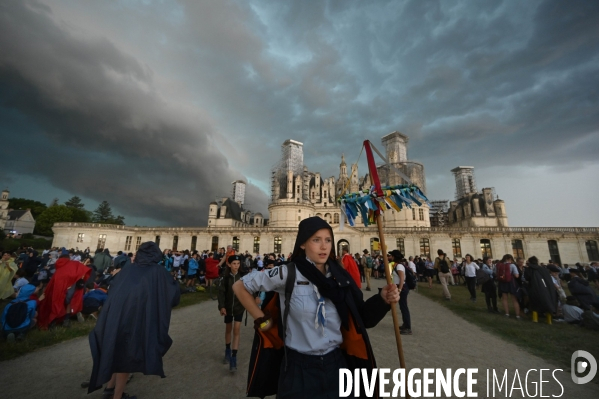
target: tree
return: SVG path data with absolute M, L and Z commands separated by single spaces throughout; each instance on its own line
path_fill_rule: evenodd
M 70 208 L 78 209 L 83 210 L 85 206 L 82 202 L 80 197 L 76 196 L 73 196 L 72 198 L 66 201 L 64 205 Z
M 90 211 L 83 209 L 72 208 L 68 208 L 71 209 L 72 213 L 72 217 L 71 221 L 74 222 L 83 223 L 87 223 L 92 222 L 93 217 L 93 213 Z
M 93 221 L 97 223 L 109 223 L 109 221 L 114 219 L 111 208 L 108 202 L 104 200 L 103 202 L 99 204 L 95 211 L 93 213 Z
M 14 198 L 10 199 L 9 198 L 9 202 L 8 209 L 21 210 L 30 209 L 33 217 L 37 220 L 40 214 L 47 209 L 46 204 L 38 201 L 22 198 Z
M 40 215 L 36 221 L 35 230 L 36 234 L 47 236 L 52 236 L 53 234 L 52 227 L 54 223 L 63 222 L 72 222 L 72 209 L 64 205 L 56 205 L 48 208 Z
M 93 219 L 92 217 L 93 222 L 97 223 L 112 224 L 124 225 L 124 217 L 120 215 L 115 217 L 112 212 L 110 205 L 107 201 L 103 201 L 93 213 Z
M 58 198 L 54 198 L 50 204 L 49 207 L 51 207 L 59 205 L 59 200 Z

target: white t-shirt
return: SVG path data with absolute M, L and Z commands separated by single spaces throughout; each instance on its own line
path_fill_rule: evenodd
M 480 269 L 479 268 L 479 267 L 476 263 L 472 262 L 473 263 L 469 263 L 465 264 L 465 276 L 468 277 L 476 277 L 476 270 Z
M 405 267 L 400 263 L 398 263 L 394 265 L 394 269 L 395 271 L 393 274 L 393 280 L 394 284 L 400 284 L 400 279 L 398 273 L 400 271 L 404 273 L 404 283 L 405 281 Z
M 408 266 L 416 276 L 417 272 L 416 266 L 413 261 L 408 261 Z

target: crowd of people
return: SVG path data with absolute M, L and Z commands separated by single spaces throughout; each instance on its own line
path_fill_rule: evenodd
M 219 311 L 225 323 L 225 347 L 223 361 L 232 373 L 236 371 L 242 316 L 247 311 L 255 320 L 256 331 L 276 340 L 268 332 L 274 323 L 285 331 L 282 335 L 286 362 L 291 361 L 293 373 L 302 373 L 300 365 L 311 362 L 313 356 L 326 353 L 328 361 L 337 368 L 348 364 L 363 365 L 373 357 L 370 349 L 364 358 L 356 359 L 339 350 L 346 338 L 345 332 L 356 327 L 365 335 L 364 327 L 375 326 L 389 308 L 388 304 L 398 302 L 403 322 L 399 332 L 403 335 L 413 334 L 407 294 L 418 286 L 432 288 L 435 283 L 441 284 L 444 299 L 451 301 L 454 287 L 465 286 L 472 302 L 477 302 L 477 290 L 484 294 L 488 312 L 510 316 L 510 300 L 517 320 L 527 313 L 552 316 L 553 320 L 576 324 L 599 331 L 599 298 L 595 292 L 599 287 L 599 262 L 572 267 L 540 263 L 534 255 L 527 260 L 507 254 L 500 261 L 487 257 L 476 259 L 467 253 L 460 262 L 457 258 L 450 259 L 440 248 L 434 260 L 425 256 L 405 256 L 400 250 L 372 254 L 366 249 L 352 255 L 345 246 L 339 255 L 335 253 L 331 227 L 320 218 L 310 218 L 301 223 L 294 251 L 288 255 L 271 253 L 261 254 L 240 253 L 231 246 L 213 251 L 165 250 L 161 252 L 155 243 L 143 243 L 136 254 L 119 251 L 113 256 L 108 249 L 89 250 L 54 248 L 39 253 L 31 248 L 21 248 L 17 253 L 3 252 L 0 262 L 0 299 L 9 301 L 2 314 L 2 334 L 10 342 L 23 340 L 29 330 L 36 327 L 45 330 L 60 325 L 68 327 L 72 319 L 81 322 L 90 317 L 98 321 L 90 340 L 94 362 L 94 372 L 90 381 L 90 392 L 106 383 L 105 394 L 114 399 L 129 398 L 123 391 L 129 373 L 140 372 L 162 375 L 162 363 L 156 368 L 147 365 L 133 364 L 122 358 L 119 363 L 129 365 L 125 373 L 114 373 L 98 366 L 114 360 L 100 356 L 102 345 L 115 345 L 106 337 L 107 327 L 115 323 L 115 313 L 124 311 L 115 302 L 127 303 L 135 292 L 121 282 L 128 279 L 142 280 L 149 275 L 143 265 L 157 265 L 158 274 L 147 281 L 148 287 L 163 285 L 162 290 L 169 305 L 160 312 L 170 317 L 170 309 L 177 304 L 180 294 L 204 290 L 212 285 L 217 293 Z M 262 392 L 264 382 L 254 381 L 260 392 L 278 393 L 285 397 L 319 384 L 324 376 L 307 373 L 303 378 L 310 382 L 306 387 L 298 386 L 289 379 L 290 370 L 281 368 L 276 385 Z M 386 285 L 376 299 L 363 302 L 361 290 L 372 291 L 371 279 L 386 279 L 386 269 L 392 273 L 393 284 Z M 170 344 L 161 347 L 154 359 L 163 357 Z M 284 320 L 271 317 L 273 303 Z M 120 352 L 114 350 L 110 356 L 118 358 Z M 273 302 L 273 292 L 282 298 Z M 115 298 L 111 307 L 107 305 L 109 298 Z M 167 330 L 159 332 L 169 340 Z M 390 268 L 385 269 L 385 254 Z M 498 309 L 498 297 L 503 310 Z

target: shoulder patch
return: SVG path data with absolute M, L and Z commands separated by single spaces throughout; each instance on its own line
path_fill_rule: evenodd
M 269 277 L 271 277 L 271 278 L 276 276 L 280 273 L 279 272 L 278 268 L 274 268 L 268 271 Z

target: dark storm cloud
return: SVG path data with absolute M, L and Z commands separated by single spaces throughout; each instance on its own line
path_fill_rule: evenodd
M 213 128 L 209 122 L 162 98 L 155 90 L 152 71 L 144 64 L 119 50 L 114 44 L 103 38 L 82 38 L 65 26 L 54 21 L 51 10 L 34 2 L 3 2 L 0 26 L 0 85 L 2 107 L 24 116 L 31 122 L 28 129 L 12 130 L 5 124 L 3 130 L 14 139 L 23 141 L 17 148 L 26 148 L 31 155 L 21 171 L 45 176 L 58 188 L 99 200 L 107 199 L 122 212 L 129 215 L 150 217 L 158 220 L 187 225 L 204 223 L 206 216 L 198 213 L 201 208 L 226 188 L 228 194 L 230 182 L 241 175 L 231 170 L 226 159 L 213 145 Z
M 2 5 L 0 68 L 3 107 L 26 119 L 29 137 L 40 137 L 76 157 L 84 147 L 87 161 L 99 167 L 86 170 L 87 180 L 101 179 L 119 194 L 123 211 L 189 225 L 186 216 L 175 220 L 173 214 L 198 213 L 212 197 L 226 195 L 232 181 L 244 175 L 267 191 L 269 170 L 278 160 L 281 142 L 290 138 L 304 142 L 305 160 L 310 170 L 336 176 L 342 151 L 350 162 L 355 161 L 363 140 L 369 138 L 380 148 L 380 137 L 396 129 L 410 136 L 409 156 L 424 163 L 430 180 L 444 184 L 427 187 L 436 195 L 449 198 L 453 184 L 448 170 L 460 164 L 473 164 L 478 170 L 496 168 L 507 164 L 524 174 L 529 166 L 579 170 L 595 162 L 599 122 L 599 3 L 547 1 L 442 1 L 369 2 L 353 1 L 304 2 L 256 1 L 87 2 L 48 0 L 43 4 L 12 2 Z M 256 187 L 248 187 L 248 202 L 255 211 L 266 212 L 266 195 Z M 73 191 L 76 184 L 58 180 L 67 170 L 46 167 L 38 174 L 48 176 L 58 187 Z M 89 196 L 98 187 L 73 175 Z M 130 198 L 141 192 L 149 198 L 139 207 Z M 363 155 L 360 174 L 366 173 Z M 110 171 L 109 179 L 99 169 Z

